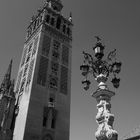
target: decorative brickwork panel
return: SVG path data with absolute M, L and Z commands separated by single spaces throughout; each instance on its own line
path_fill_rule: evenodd
M 21 68 L 24 64 L 26 59 L 27 49 L 29 48 L 25 47 L 23 51 L 23 53 L 21 63 Z
M 26 64 L 24 70 L 23 78 L 24 77 L 27 75 L 28 65 L 29 64 Z
M 38 43 L 39 36 L 37 36 L 34 41 L 34 45 L 32 53 L 32 56 L 36 54 L 37 47 Z
M 69 61 L 69 48 L 63 45 L 62 50 L 62 64 L 67 65 L 68 65 Z
M 48 59 L 45 57 L 41 56 L 40 61 L 38 73 L 37 79 L 37 83 L 43 86 L 45 86 L 46 82 L 47 73 L 48 67 Z
M 26 86 L 28 86 L 30 84 L 32 76 L 33 70 L 35 59 L 33 59 L 30 63 L 28 74 Z
M 42 55 L 47 56 L 48 56 L 50 50 L 51 38 L 47 36 L 44 35 L 43 39 L 42 50 Z
M 30 52 L 27 56 L 26 61 L 27 64 L 29 62 L 31 57 L 31 53 Z
M 24 78 L 21 83 L 20 89 L 19 93 L 21 94 L 24 90 L 25 84 L 26 79 Z
M 20 71 L 17 79 L 16 91 L 18 92 L 19 90 L 19 88 L 22 76 L 23 71 Z
M 66 95 L 67 95 L 68 89 L 68 82 L 67 84 L 68 80 L 68 68 L 67 68 L 63 66 L 61 66 L 61 71 L 60 84 L 60 92 Z
M 29 46 L 28 51 L 29 54 L 32 50 L 33 44 L 32 42 Z

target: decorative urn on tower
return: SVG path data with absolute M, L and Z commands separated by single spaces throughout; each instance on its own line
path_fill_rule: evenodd
M 113 129 L 114 116 L 115 115 L 111 114 L 111 105 L 110 100 L 111 102 L 111 97 L 115 95 L 116 94 L 112 91 L 110 91 L 106 83 L 109 77 L 112 74 L 113 77 L 111 81 L 114 87 L 114 88 L 118 88 L 120 83 L 120 78 L 117 78 L 117 76 L 120 72 L 122 63 L 117 61 L 116 58 L 116 49 L 110 52 L 107 57 L 106 59 L 103 59 L 104 54 L 104 50 L 105 46 L 102 44 L 101 39 L 97 36 L 94 37 L 98 40 L 93 48 L 95 55 L 95 56 L 90 55 L 89 53 L 83 52 L 84 56 L 84 62 L 80 67 L 81 72 L 82 70 L 82 75 L 84 76 L 84 80 L 82 82 L 83 86 L 84 84 L 84 89 L 87 90 L 89 89 L 91 83 L 90 80 L 88 80 L 89 75 L 92 74 L 98 84 L 98 88 L 97 89 L 92 95 L 97 101 L 97 108 L 98 112 L 96 116 L 96 120 L 98 124 L 98 128 L 95 134 L 97 140 L 117 140 L 118 136 L 118 135 L 117 131 Z

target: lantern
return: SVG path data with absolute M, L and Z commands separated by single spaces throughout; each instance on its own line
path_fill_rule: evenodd
M 98 59 L 102 59 L 102 58 L 104 55 L 104 45 L 103 47 L 102 43 L 98 42 L 97 44 L 96 42 L 96 45 L 93 49 L 95 53 L 95 57 Z
M 120 62 L 115 62 L 113 65 L 113 72 L 118 73 L 121 71 L 121 67 L 122 63 Z
M 117 88 L 119 87 L 120 83 L 120 78 L 115 78 L 117 77 L 113 78 L 111 82 L 112 82 L 114 87 Z
M 80 66 L 80 70 L 82 70 L 82 74 L 83 76 L 87 75 L 87 74 L 89 70 L 89 65 L 85 64 L 84 64 Z
M 89 80 L 86 79 L 82 81 L 83 86 L 84 84 L 84 89 L 87 90 L 88 90 L 91 83 Z

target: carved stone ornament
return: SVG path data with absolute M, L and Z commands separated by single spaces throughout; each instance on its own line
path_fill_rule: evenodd
M 114 116 L 115 115 L 111 114 L 110 108 L 111 110 L 111 106 L 110 102 L 108 102 L 105 100 L 100 100 L 100 101 L 97 105 L 98 112 L 96 116 L 96 120 L 98 124 L 98 128 L 95 134 L 97 140 L 117 140 L 118 135 L 116 130 L 113 129 Z

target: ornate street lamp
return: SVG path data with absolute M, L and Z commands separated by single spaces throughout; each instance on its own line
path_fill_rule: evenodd
M 93 46 L 93 48 L 95 56 L 90 55 L 89 53 L 83 52 L 84 56 L 84 61 L 83 65 L 80 66 L 80 70 L 82 71 L 82 75 L 84 76 L 84 80 L 82 82 L 83 86 L 84 84 L 84 89 L 87 90 L 89 89 L 91 83 L 88 79 L 88 77 L 91 73 L 98 84 L 98 88 L 97 89 L 92 95 L 97 101 L 98 104 L 97 105 L 98 112 L 96 116 L 96 120 L 99 126 L 95 134 L 97 140 L 117 140 L 118 136 L 117 131 L 113 129 L 114 116 L 115 115 L 111 114 L 111 107 L 110 100 L 111 102 L 111 97 L 115 95 L 115 93 L 114 92 L 109 90 L 107 85 L 106 83 L 108 79 L 111 75 L 112 73 L 113 77 L 111 81 L 114 87 L 114 88 L 118 88 L 120 84 L 120 78 L 115 77 L 120 73 L 122 63 L 116 61 L 116 49 L 112 51 L 108 54 L 107 59 L 103 59 L 104 54 L 104 50 L 105 46 L 101 43 L 101 39 L 97 36 L 96 37 L 97 41 L 94 48 Z
M 88 90 L 91 83 L 89 80 L 86 79 L 82 81 L 83 86 L 84 84 L 84 89 L 87 90 Z
M 89 65 L 84 64 L 80 66 L 80 70 L 82 70 L 82 75 L 85 76 L 86 76 L 89 70 Z

